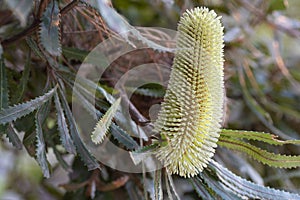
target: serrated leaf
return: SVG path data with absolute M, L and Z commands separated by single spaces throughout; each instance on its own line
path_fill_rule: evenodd
M 39 35 L 42 46 L 44 47 L 47 52 L 54 56 L 58 56 L 61 55 L 61 51 L 60 24 L 61 19 L 60 18 L 60 13 L 58 5 L 56 1 L 50 1 L 50 2 L 47 6 L 42 16 L 40 26 L 40 30 Z
M 300 167 L 300 156 L 290 156 L 271 153 L 265 150 L 261 149 L 243 141 L 242 141 L 221 135 L 218 142 L 218 145 L 228 148 L 228 149 L 240 151 L 247 154 L 249 156 L 258 161 L 273 167 L 288 168 Z
M 242 198 L 266 199 L 270 200 L 277 199 L 288 199 L 295 200 L 300 199 L 300 196 L 297 194 L 291 193 L 284 191 L 271 188 L 253 183 L 234 174 L 230 171 L 222 166 L 218 163 L 213 160 L 212 160 L 209 165 L 208 165 L 211 170 L 215 171 L 216 174 L 220 181 L 222 182 L 224 186 L 224 190 L 233 192 Z
M 50 103 L 45 103 L 39 108 L 35 116 L 36 132 L 36 137 L 37 141 L 36 146 L 36 158 L 42 170 L 43 174 L 45 178 L 49 178 L 50 177 L 50 173 L 48 165 L 48 163 L 46 155 L 46 145 L 44 139 L 43 131 L 42 129 L 42 125 L 46 117 L 45 115 L 46 115 L 49 104 Z
M 92 170 L 100 167 L 98 163 L 88 150 L 83 142 L 80 137 L 78 128 L 74 118 L 71 111 L 69 107 L 66 99 L 63 92 L 59 89 L 60 94 L 63 108 L 66 113 L 66 116 L 70 126 L 70 130 L 71 136 L 77 151 L 79 153 L 80 157 L 84 162 L 86 166 L 87 166 L 89 170 Z
M 58 94 L 55 91 L 54 97 L 55 101 L 55 105 L 57 113 L 57 122 L 58 128 L 60 135 L 60 137 L 62 144 L 64 147 L 69 153 L 76 154 L 76 150 L 72 140 L 70 136 L 69 130 L 65 117 L 63 109 L 62 109 Z
M 16 131 L 12 126 L 10 123 L 7 127 L 7 136 L 9 140 L 13 145 L 15 147 L 20 150 L 21 150 L 23 145 L 22 144 L 21 140 L 20 140 Z
M 38 108 L 50 99 L 53 95 L 56 90 L 57 87 L 55 87 L 43 95 L 25 103 L 18 104 L 13 106 L 14 107 L 9 107 L 0 111 L 0 124 L 3 124 L 14 121 L 17 119 L 27 115 L 32 112 Z
M 136 143 L 136 141 L 132 139 L 132 137 L 128 134 L 120 127 L 113 122 L 110 127 L 110 131 L 113 136 L 116 140 L 122 144 L 128 149 L 131 150 L 136 149 L 140 146 Z M 84 93 L 88 91 L 86 90 L 80 90 L 80 92 L 75 88 L 73 88 L 73 94 L 78 98 L 79 102 L 81 102 L 83 106 L 96 121 L 98 119 L 95 117 L 102 117 L 103 115 L 100 111 L 95 109 L 95 107 L 80 93 Z M 78 86 L 77 88 L 80 89 L 82 88 Z M 95 114 L 96 112 L 96 116 Z
M 162 200 L 163 198 L 163 190 L 162 186 L 161 173 L 161 169 L 157 170 L 156 169 L 154 176 L 154 199 L 158 200 Z
M 103 117 L 99 120 L 94 129 L 94 130 L 91 135 L 91 140 L 96 144 L 98 144 L 102 142 L 106 135 L 107 131 L 108 131 L 110 126 L 112 123 L 113 117 L 114 117 L 119 106 L 121 101 L 121 98 L 118 98 L 106 112 Z
M 236 130 L 222 129 L 221 134 L 223 136 L 228 137 L 232 139 L 243 139 L 261 141 L 267 143 L 271 145 L 279 145 L 292 144 L 296 144 L 300 145 L 300 140 L 281 140 L 277 139 L 278 137 L 278 136 L 267 133 L 261 132 L 250 131 Z

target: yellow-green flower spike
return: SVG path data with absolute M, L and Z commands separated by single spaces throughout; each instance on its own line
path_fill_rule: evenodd
M 155 130 L 161 134 L 163 141 L 156 153 L 157 158 L 162 161 L 164 165 L 171 174 L 177 174 L 184 177 L 191 177 L 197 174 L 203 170 L 214 154 L 218 139 L 223 115 L 224 90 L 223 71 L 223 28 L 221 24 L 220 19 L 214 11 L 210 11 L 206 8 L 194 8 L 196 9 L 186 11 L 181 18 L 178 27 L 177 51 L 176 52 L 168 86 L 157 121 L 155 123 Z

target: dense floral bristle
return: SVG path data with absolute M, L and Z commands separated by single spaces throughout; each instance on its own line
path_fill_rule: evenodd
M 194 176 L 203 170 L 214 154 L 221 126 L 220 124 L 223 116 L 224 87 L 223 74 L 223 28 L 219 18 L 214 11 L 210 11 L 206 8 L 194 8 L 196 9 L 186 11 L 181 18 L 178 27 L 177 49 L 169 82 L 165 97 L 155 125 L 155 130 L 161 134 L 163 140 L 166 140 L 157 151 L 156 156 L 167 168 L 170 173 L 186 177 Z

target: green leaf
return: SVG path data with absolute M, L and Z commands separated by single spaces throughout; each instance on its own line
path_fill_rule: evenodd
M 169 52 L 176 50 L 171 48 L 170 48 L 160 45 L 160 44 L 148 39 L 148 38 L 143 35 L 140 31 L 133 26 L 132 26 L 113 8 L 108 5 L 105 0 L 85 0 L 81 2 L 84 3 L 89 7 L 101 15 L 102 19 L 103 19 L 110 29 L 119 34 L 126 42 L 134 47 L 135 47 L 134 43 L 138 40 L 140 41 L 148 47 L 155 49 L 155 50 Z M 134 41 L 131 40 L 131 38 L 134 38 Z
M 19 139 L 18 134 L 14 128 L 13 129 L 12 124 L 9 124 L 7 127 L 7 136 L 9 140 L 13 145 L 15 147 L 20 150 L 21 150 L 23 145 L 22 144 L 21 140 Z
M 190 179 L 192 183 L 195 190 L 199 196 L 200 197 L 203 199 L 210 200 L 214 200 L 214 198 L 210 192 L 209 193 L 210 188 L 204 183 L 204 180 L 197 177 L 194 177 Z M 222 198 L 225 200 L 228 200 L 224 198 Z
M 0 60 L 0 110 L 8 107 L 8 102 L 9 100 L 8 95 L 8 91 L 7 78 L 5 66 L 4 60 L 2 57 Z
M 3 108 L 7 108 L 9 103 L 8 92 L 7 78 L 5 64 L 4 65 L 4 60 L 1 56 L 0 63 L 0 112 Z M 0 134 L 5 134 L 7 129 L 7 125 L 4 125 L 0 124 Z
M 39 35 L 42 46 L 44 47 L 47 52 L 54 56 L 58 56 L 61 55 L 61 51 L 60 24 L 60 13 L 58 5 L 56 1 L 50 1 L 50 2 L 47 6 L 43 14 L 40 25 L 40 30 Z
M 270 0 L 269 5 L 268 12 L 271 12 L 277 10 L 285 10 L 286 8 L 284 1 L 285 0 Z
M 92 170 L 100 167 L 98 163 L 88 150 L 83 142 L 80 137 L 78 128 L 74 118 L 71 111 L 69 107 L 66 99 L 64 94 L 59 87 L 59 90 L 62 102 L 62 105 L 66 113 L 66 116 L 69 123 L 70 127 L 71 136 L 77 150 L 77 151 L 87 167 L 88 167 L 89 170 Z
M 83 62 L 88 55 L 90 53 L 87 51 L 76 48 L 68 47 L 63 47 L 62 49 L 62 53 L 66 58 L 75 60 Z
M 58 94 L 55 91 L 54 97 L 55 101 L 55 105 L 57 113 L 57 122 L 58 128 L 60 135 L 60 139 L 64 147 L 69 153 L 76 154 L 76 150 L 72 140 L 70 136 L 69 130 L 65 117 L 63 109 L 62 109 Z
M 228 148 L 228 149 L 240 151 L 245 153 L 249 156 L 258 161 L 273 167 L 288 168 L 300 167 L 300 156 L 290 156 L 271 153 L 265 150 L 263 150 L 250 144 L 243 141 L 242 141 L 221 135 L 218 142 L 218 145 Z
M 278 136 L 267 133 L 262 132 L 248 131 L 236 130 L 222 129 L 221 134 L 223 136 L 230 137 L 228 138 L 235 139 L 243 139 L 260 141 L 273 145 L 295 144 L 300 144 L 300 140 L 285 140 L 285 141 L 277 139 Z
M 119 106 L 121 101 L 121 98 L 118 98 L 107 111 L 104 115 L 98 122 L 95 127 L 94 131 L 92 132 L 91 139 L 95 144 L 98 144 L 102 142 L 105 137 L 107 132 L 109 128 L 112 123 L 113 117 L 114 117 Z
M 244 99 L 245 99 L 246 103 L 252 112 L 258 117 L 260 121 L 274 133 L 285 139 L 291 139 L 291 137 L 285 134 L 274 126 L 270 115 L 268 112 L 266 112 L 264 108 L 260 105 L 259 105 L 257 101 L 252 97 L 247 88 L 243 70 L 241 70 L 243 69 L 239 70 L 239 80 L 242 87 L 242 91 Z
M 173 193 L 177 200 L 180 200 L 180 198 L 176 190 L 175 186 L 171 173 L 167 171 L 165 174 L 167 181 L 169 181 L 171 187 L 170 188 L 172 189 L 172 193 Z
M 63 168 L 64 169 L 69 172 L 73 171 L 72 170 L 71 168 L 63 158 L 62 156 L 55 145 L 52 146 L 52 147 L 55 155 L 59 163 Z
M 23 27 L 25 26 L 27 22 L 27 18 L 32 8 L 33 1 L 31 0 L 5 0 L 5 1 L 8 6 L 13 12 L 16 17 L 20 22 Z
M 24 71 L 22 72 L 22 76 L 16 92 L 15 93 L 16 95 L 12 98 L 11 102 L 13 103 L 17 103 L 21 101 L 23 97 L 29 78 L 31 63 L 31 49 L 29 49 L 26 62 L 24 67 Z
M 32 100 L 25 103 L 14 105 L 13 107 L 9 107 L 0 111 L 0 124 L 3 124 L 14 121 L 17 119 L 27 115 L 32 112 L 38 108 L 50 99 L 56 90 L 56 87 L 52 89 L 47 93 L 42 96 L 36 98 Z
M 47 60 L 41 51 L 38 47 L 36 43 L 32 38 L 33 37 L 27 37 L 26 40 L 27 43 L 30 48 L 35 54 L 36 55 L 43 59 L 43 60 Z
M 126 148 L 130 150 L 136 149 L 140 146 L 136 143 L 136 141 L 132 139 L 132 137 L 128 134 L 120 127 L 113 122 L 110 127 L 110 132 L 116 140 L 118 140 L 119 143 L 123 144 Z M 83 106 L 95 120 L 99 119 L 96 117 L 102 117 L 103 115 L 100 111 L 95 109 L 95 107 L 80 93 L 82 92 L 86 93 L 88 91 L 83 88 L 78 86 L 79 87 L 73 88 L 73 93 L 76 96 Z M 76 89 L 84 89 L 80 92 Z M 95 112 L 96 114 L 98 116 L 95 116 Z
M 49 105 L 48 101 L 47 103 L 43 104 L 38 110 L 35 116 L 36 132 L 36 137 L 37 141 L 36 146 L 36 157 L 37 161 L 41 167 L 43 174 L 45 178 L 49 178 L 50 177 L 50 173 L 48 165 L 48 163 L 46 155 L 46 145 L 44 139 L 43 131 L 42 129 L 42 125 L 46 117 L 47 110 L 49 106 Z
M 227 169 L 222 166 L 218 163 L 213 160 L 212 160 L 209 165 L 208 164 L 209 168 L 215 172 L 217 177 L 218 177 L 220 182 L 222 182 L 224 186 L 224 190 L 233 192 L 243 199 L 247 198 L 262 199 L 295 199 L 300 199 L 299 195 L 280 190 L 278 190 L 260 185 L 251 182 L 238 176 L 237 176 Z
M 161 173 L 161 169 L 157 170 L 156 169 L 154 176 L 154 199 L 157 200 L 163 200 L 163 190 L 162 186 Z

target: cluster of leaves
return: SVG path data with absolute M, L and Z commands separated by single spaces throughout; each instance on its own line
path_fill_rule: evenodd
M 229 128 L 222 131 L 215 157 L 205 170 L 196 177 L 188 179 L 173 177 L 163 169 L 153 173 L 133 174 L 120 172 L 105 166 L 101 166 L 89 151 L 80 134 L 82 128 L 75 119 L 70 108 L 72 92 L 76 102 L 80 102 L 87 111 L 97 120 L 102 117 L 107 120 L 97 125 L 93 136 L 96 142 L 104 136 L 110 125 L 108 137 L 117 145 L 128 150 L 137 150 L 150 143 L 152 138 L 144 141 L 134 139 L 131 135 L 140 135 L 140 128 L 149 122 L 149 107 L 162 100 L 165 88 L 149 85 L 136 89 L 131 99 L 127 99 L 133 118 L 124 122 L 124 116 L 115 115 L 115 120 L 124 124 L 121 129 L 112 119 L 112 113 L 115 109 L 114 98 L 110 93 L 120 74 L 140 63 L 162 63 L 172 66 L 172 49 L 158 44 L 149 39 L 151 34 L 146 37 L 123 18 L 107 1 L 51 0 L 30 1 L 7 0 L 0 3 L 0 36 L 1 40 L 0 53 L 0 132 L 17 149 L 26 148 L 28 154 L 35 158 L 42 170 L 44 177 L 48 178 L 61 166 L 69 175 L 69 182 L 61 185 L 66 191 L 63 195 L 44 184 L 44 189 L 48 195 L 69 199 L 95 198 L 112 199 L 125 196 L 131 199 L 162 199 L 165 193 L 169 198 L 236 199 L 250 198 L 273 199 L 299 199 L 299 172 L 267 167 L 294 168 L 300 165 L 300 156 L 289 156 L 281 154 L 300 154 L 298 146 L 299 140 L 299 86 L 300 77 L 297 68 L 299 52 L 294 44 L 300 36 L 300 22 L 290 16 L 285 1 L 243 1 L 207 1 L 195 3 L 190 1 L 184 3 L 166 0 L 149 2 L 144 0 L 139 3 L 116 1 L 113 5 L 134 23 L 132 16 L 141 15 L 147 23 L 174 29 L 179 16 L 184 9 L 205 5 L 213 9 L 222 16 L 225 29 L 225 69 L 227 104 L 224 127 Z M 142 42 L 150 48 L 143 52 L 133 52 L 117 60 L 111 68 L 104 73 L 105 80 L 96 83 L 83 78 L 79 82 L 78 90 L 72 91 L 78 68 L 90 50 L 97 44 L 110 36 L 118 37 L 132 45 L 132 37 Z M 271 132 L 281 137 L 282 141 L 269 133 L 241 131 L 233 131 L 229 129 L 241 129 Z M 51 150 L 58 162 L 51 165 L 48 159 Z M 274 187 L 280 187 L 290 191 L 277 190 L 259 185 L 265 183 Z M 100 57 L 95 55 L 94 62 L 106 62 Z M 139 151 L 151 150 L 157 146 L 151 145 Z M 243 177 L 251 179 L 251 182 L 232 173 L 228 168 Z M 68 155 L 76 155 L 71 162 L 67 160 Z M 96 100 L 95 107 L 91 99 L 95 94 Z M 141 18 L 135 23 L 143 23 Z M 123 65 L 130 62 L 130 66 Z M 246 159 L 243 155 L 250 155 Z M 257 161 L 267 165 L 260 165 Z

